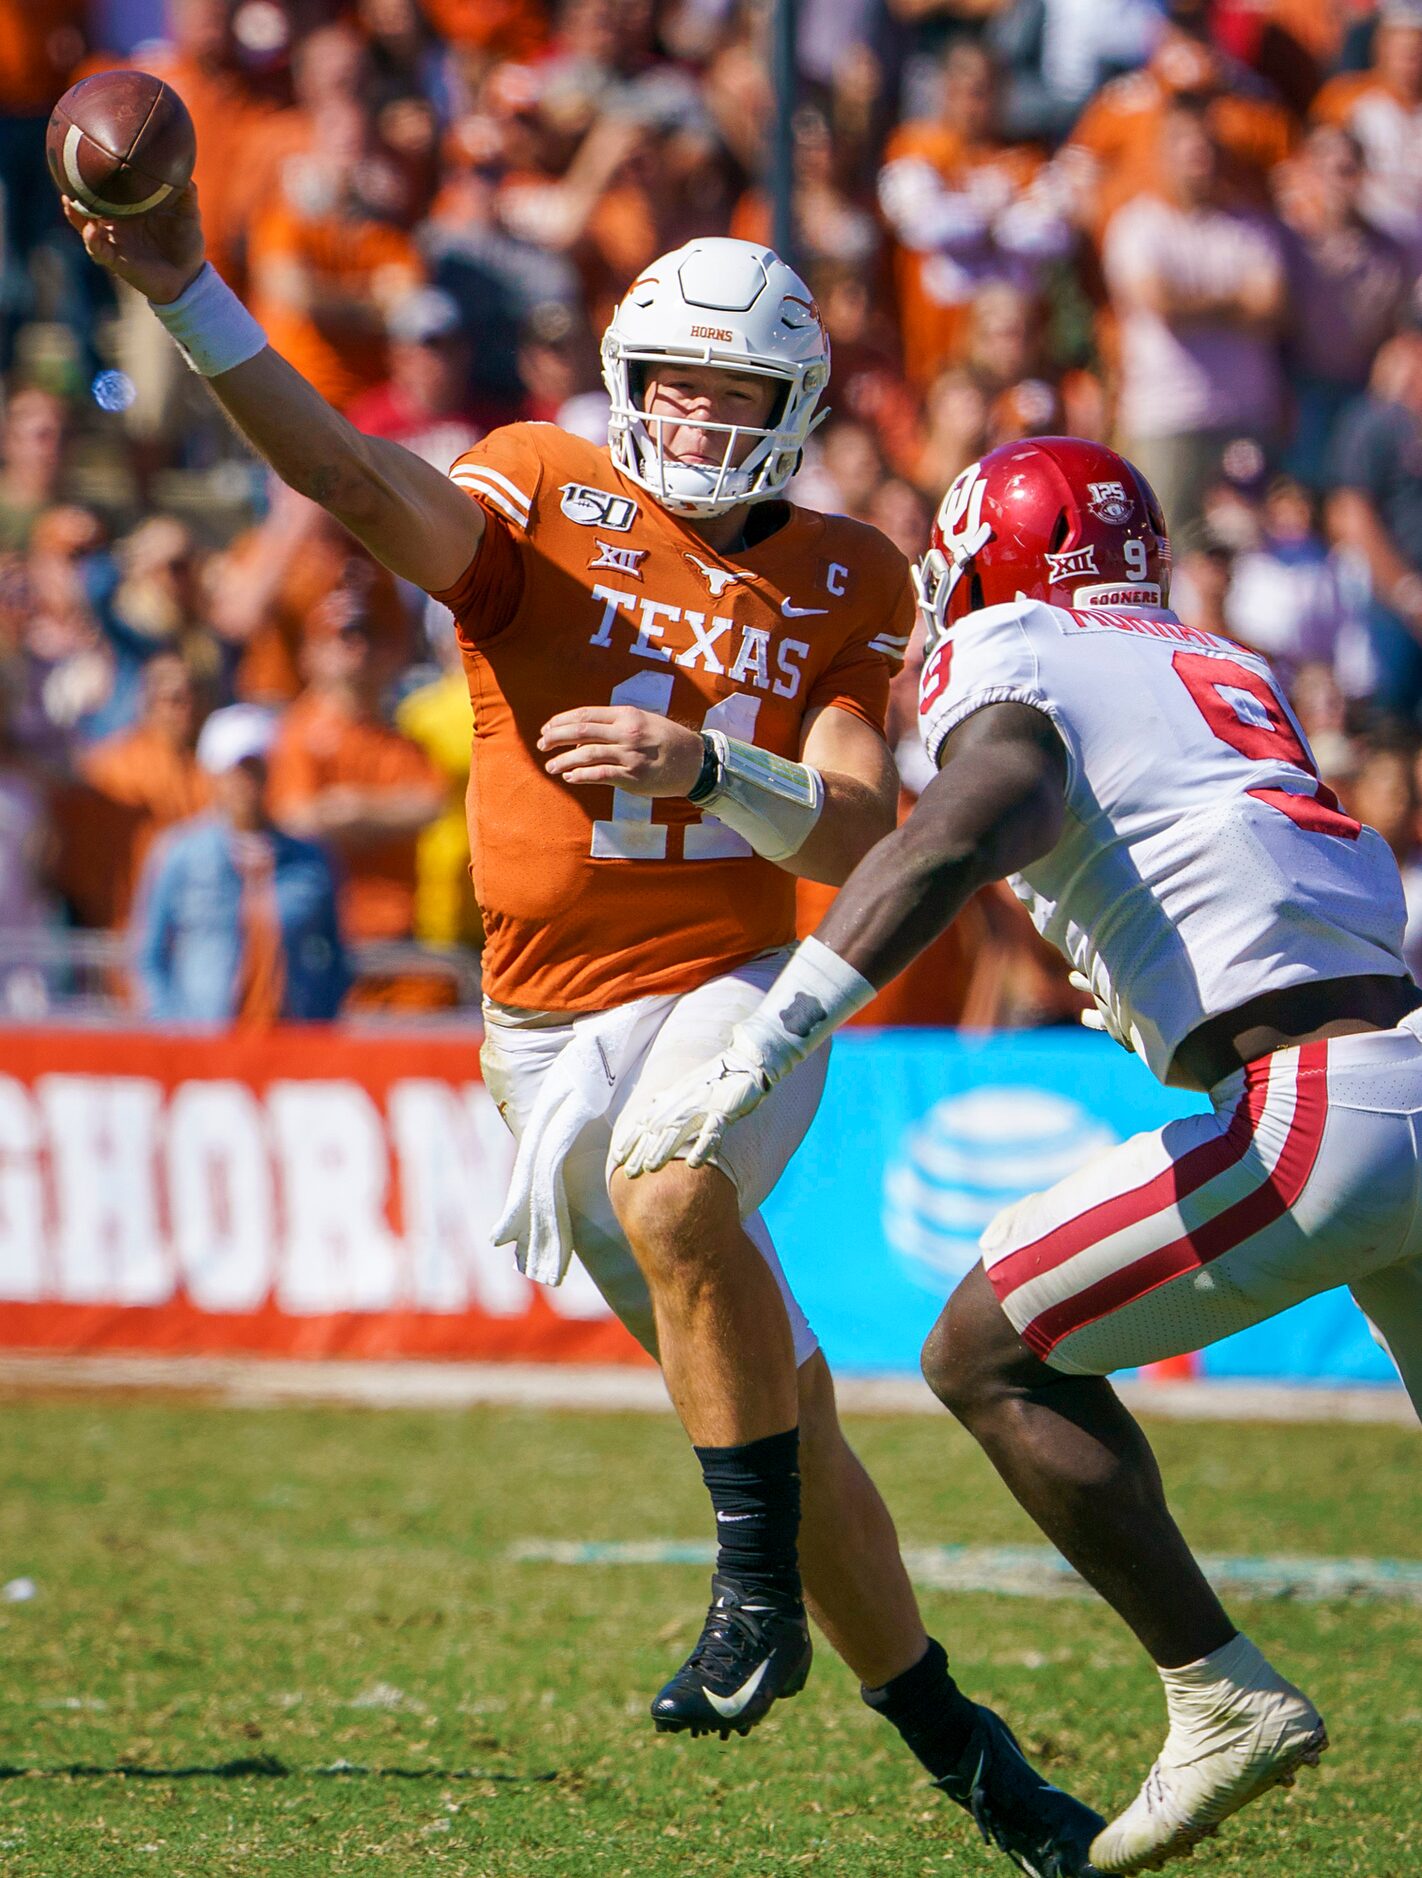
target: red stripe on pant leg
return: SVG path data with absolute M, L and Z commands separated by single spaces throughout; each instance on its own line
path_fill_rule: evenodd
M 1203 1267 L 1274 1223 L 1298 1201 L 1316 1163 L 1327 1115 L 1327 1044 L 1318 1042 L 1301 1048 L 1296 1076 L 1294 1111 L 1281 1155 L 1271 1174 L 1247 1196 L 1186 1235 L 1109 1275 L 1035 1318 L 1022 1333 L 1023 1339 L 1038 1355 L 1045 1357 L 1062 1339 L 1188 1272 Z
M 1027 1282 L 1060 1265 L 1095 1244 L 1178 1204 L 1240 1161 L 1250 1147 L 1268 1096 L 1268 1059 L 1249 1066 L 1245 1091 L 1225 1130 L 1188 1151 L 1159 1174 L 1129 1192 L 1111 1196 L 993 1264 L 987 1274 L 1000 1301 Z

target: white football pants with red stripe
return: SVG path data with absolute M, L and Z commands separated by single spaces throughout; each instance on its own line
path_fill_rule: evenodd
M 1398 1029 L 1334 1039 L 1262 1057 L 1212 1090 L 1213 1113 L 1177 1120 L 1103 1153 L 1051 1188 L 1003 1210 L 982 1237 L 984 1267 L 1008 1317 L 1030 1348 L 1054 1369 L 1091 1376 L 1196 1350 L 1334 1286 L 1348 1285 L 1422 1413 L 1422 1015 L 1419 1011 Z

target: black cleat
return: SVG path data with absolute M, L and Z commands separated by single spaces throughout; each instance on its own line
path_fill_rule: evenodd
M 798 1694 L 807 1680 L 813 1652 L 803 1604 L 745 1588 L 718 1574 L 712 1577 L 712 1601 L 701 1636 L 687 1661 L 655 1698 L 650 1709 L 658 1731 L 745 1736 L 766 1714 L 776 1700 Z
M 956 1769 L 933 1784 L 970 1813 L 986 1844 L 999 1848 L 1028 1878 L 1097 1878 L 1088 1856 L 1092 1840 L 1102 1828 L 1100 1815 L 1044 1779 L 1028 1763 L 1010 1729 L 992 1709 L 977 1704 L 977 1722 Z

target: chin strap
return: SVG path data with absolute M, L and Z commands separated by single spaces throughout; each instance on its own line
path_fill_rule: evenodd
M 744 838 L 759 855 L 776 862 L 790 858 L 802 848 L 822 814 L 825 798 L 824 779 L 815 768 L 776 755 L 713 729 L 703 733 L 705 755 L 700 773 L 687 798 Z

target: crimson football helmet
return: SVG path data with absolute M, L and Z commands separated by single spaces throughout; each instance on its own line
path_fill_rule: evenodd
M 914 570 L 914 582 L 931 641 L 966 613 L 1023 597 L 1056 605 L 1123 608 L 1165 604 L 1169 594 L 1170 548 L 1160 504 L 1144 477 L 1127 460 L 1101 444 L 1070 437 L 1036 437 L 1004 444 L 964 470 L 949 486 L 933 523 L 930 546 Z

